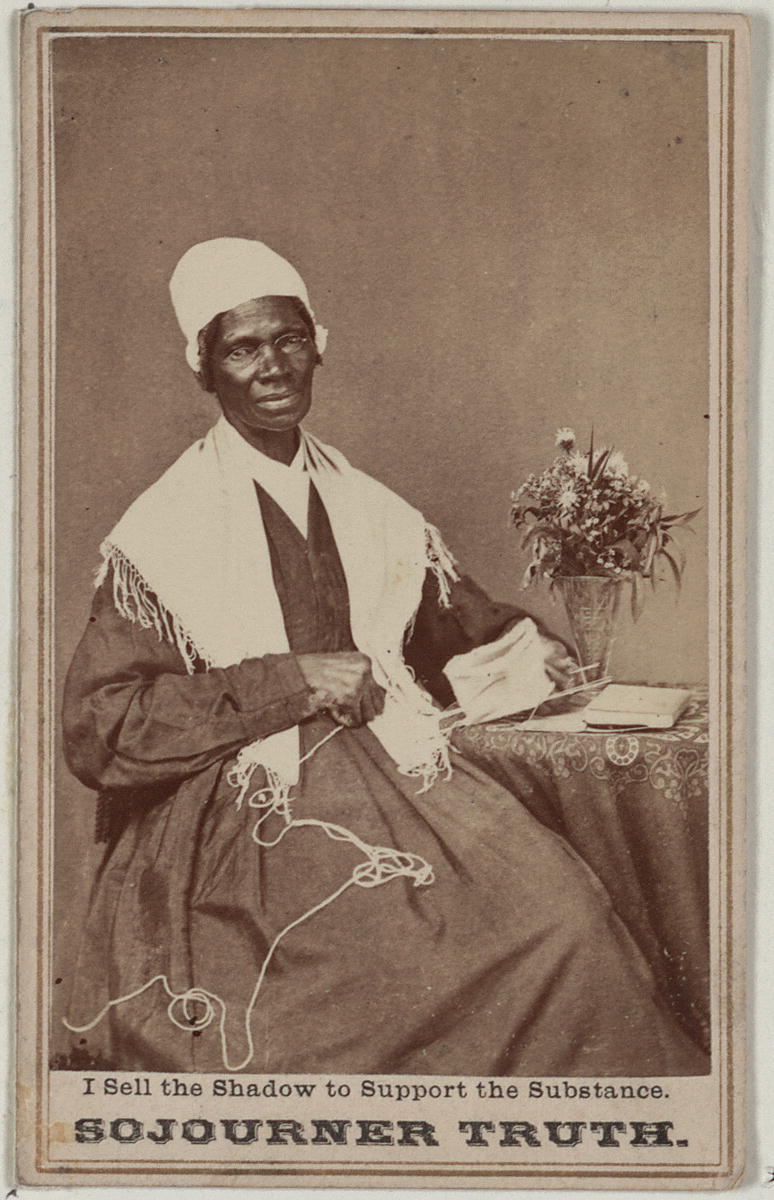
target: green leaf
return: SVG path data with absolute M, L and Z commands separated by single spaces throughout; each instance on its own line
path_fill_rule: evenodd
M 642 581 L 640 576 L 636 573 L 631 576 L 631 614 L 634 622 L 638 621 L 644 609 L 644 598 L 642 592 Z
M 640 554 L 635 546 L 629 539 L 624 538 L 614 542 L 610 549 L 619 550 L 623 553 L 624 566 L 631 568 L 638 569 L 640 564 Z
M 666 558 L 671 568 L 676 584 L 678 592 L 681 590 L 681 572 L 677 562 L 668 549 L 662 549 L 659 556 Z
M 642 574 L 645 576 L 651 575 L 653 561 L 657 548 L 656 538 L 652 530 L 648 536 L 643 552 Z
M 660 523 L 662 526 L 667 528 L 674 525 L 683 525 L 698 515 L 702 511 L 702 507 L 689 512 L 678 514 L 673 514 L 662 517 Z
M 672 552 L 678 556 L 678 563 L 681 575 L 685 572 L 687 558 L 685 550 L 679 542 L 670 534 L 666 533 L 663 540 L 664 550 L 668 544 L 672 548 Z
M 521 539 L 521 548 L 528 546 L 529 542 L 539 536 L 546 536 L 559 537 L 561 532 L 557 530 L 554 526 L 546 524 L 537 524 L 530 527 Z
M 590 475 L 591 480 L 597 479 L 603 471 L 613 449 L 611 448 L 601 453 Z

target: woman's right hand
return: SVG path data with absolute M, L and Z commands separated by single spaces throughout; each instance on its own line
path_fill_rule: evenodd
M 297 656 L 297 662 L 307 684 L 311 690 L 316 704 L 316 711 L 327 711 L 338 724 L 348 727 L 358 727 L 366 724 L 383 711 L 385 692 L 374 680 L 371 668 L 371 660 L 359 651 L 347 652 L 302 654 Z

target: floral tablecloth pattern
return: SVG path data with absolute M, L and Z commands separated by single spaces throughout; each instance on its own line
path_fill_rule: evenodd
M 707 688 L 693 688 L 691 703 L 675 727 L 666 731 L 612 732 L 525 731 L 513 720 L 459 728 L 454 735 L 455 747 L 509 789 L 542 822 L 566 838 L 604 883 L 616 910 L 648 960 L 665 997 L 691 1034 L 706 1047 L 709 1033 L 708 832 L 708 741 Z

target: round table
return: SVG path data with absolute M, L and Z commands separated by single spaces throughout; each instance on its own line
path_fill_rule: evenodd
M 514 718 L 458 728 L 453 736 L 454 747 L 512 792 L 540 821 L 566 838 L 604 883 L 615 908 L 649 962 L 670 1006 L 692 1035 L 707 1049 L 709 1036 L 708 808 L 708 741 L 707 688 L 692 688 L 692 701 L 676 725 L 670 730 L 629 732 L 591 731 L 527 731 Z

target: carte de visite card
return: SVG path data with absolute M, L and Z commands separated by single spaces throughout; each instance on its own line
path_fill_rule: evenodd
M 28 1185 L 723 1189 L 744 1170 L 744 734 L 745 256 L 749 40 L 745 18 L 713 14 L 133 8 L 32 11 L 22 17 L 21 633 L 17 1133 L 19 1181 Z M 669 728 L 593 728 L 579 719 L 533 720 L 543 700 L 574 711 L 608 684 L 685 690 L 687 702 Z M 455 697 L 443 668 L 453 660 L 476 666 Z

